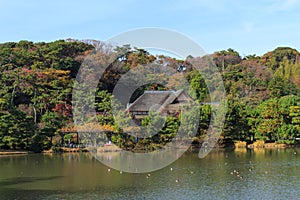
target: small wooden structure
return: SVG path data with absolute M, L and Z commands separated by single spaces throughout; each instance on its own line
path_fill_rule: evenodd
M 111 134 L 114 130 L 113 126 L 109 125 L 100 125 L 96 123 L 87 123 L 81 126 L 76 126 L 73 124 L 72 126 L 64 127 L 59 131 L 61 138 L 61 145 L 63 146 L 65 145 L 64 136 L 67 134 L 71 134 L 73 135 L 73 139 L 75 143 L 75 144 L 79 144 L 81 141 L 78 140 L 86 138 L 91 139 L 92 135 L 99 137 L 98 140 L 99 139 L 105 140 L 107 138 L 105 138 L 103 133 L 105 132 L 106 133 Z M 80 133 L 82 137 L 79 137 L 79 133 Z M 102 137 L 101 139 L 100 137 L 101 135 Z
M 139 120 L 143 118 L 148 115 L 149 111 L 152 110 L 158 112 L 159 112 L 163 115 L 175 115 L 179 114 L 180 110 L 180 107 L 187 104 L 188 102 L 192 100 L 188 95 L 182 88 L 181 90 L 175 91 L 172 90 L 168 91 L 145 91 L 143 95 L 142 95 L 132 103 L 127 106 L 127 111 L 131 113 L 134 119 Z

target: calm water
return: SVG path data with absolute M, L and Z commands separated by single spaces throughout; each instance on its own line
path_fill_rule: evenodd
M 0 156 L 0 199 L 300 199 L 300 149 L 283 149 L 279 150 L 243 150 L 239 151 L 227 150 L 211 152 L 205 159 L 199 159 L 197 153 L 186 153 L 177 161 L 171 165 L 161 170 L 153 172 L 149 178 L 144 174 L 137 174 L 121 173 L 115 170 L 108 171 L 108 167 L 101 164 L 88 153 L 74 154 L 6 156 Z

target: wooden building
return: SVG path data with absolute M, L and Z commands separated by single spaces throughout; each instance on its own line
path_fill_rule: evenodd
M 140 120 L 146 116 L 147 116 L 149 111 L 152 110 L 160 113 L 165 116 L 168 115 L 178 115 L 180 112 L 180 107 L 181 107 L 186 104 L 190 101 L 192 100 L 188 95 L 182 88 L 181 90 L 175 91 L 169 90 L 171 91 L 145 91 L 143 95 L 142 95 L 132 103 L 127 106 L 127 111 L 131 113 L 134 119 L 139 120 Z

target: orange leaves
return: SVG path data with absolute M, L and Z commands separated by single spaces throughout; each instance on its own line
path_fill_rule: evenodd
M 23 74 L 24 75 L 26 76 L 31 74 L 35 74 L 38 76 L 36 77 L 45 78 L 52 78 L 64 76 L 68 76 L 70 73 L 70 71 L 68 70 L 59 70 L 52 68 L 47 69 L 42 71 L 40 70 L 34 70 L 23 67 L 21 70 L 22 70 Z

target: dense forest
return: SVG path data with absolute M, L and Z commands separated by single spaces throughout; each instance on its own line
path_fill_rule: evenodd
M 74 130 L 72 107 L 72 89 L 78 71 L 85 58 L 96 48 L 100 48 L 103 43 L 91 40 L 81 41 L 68 39 L 47 43 L 43 42 L 35 43 L 29 41 L 11 42 L 0 44 L 0 149 L 27 150 L 37 152 L 70 142 L 77 143 L 79 138 L 74 133 L 64 134 L 64 130 Z M 234 50 L 230 49 L 216 52 L 209 56 L 218 68 L 225 84 L 227 103 L 227 113 L 222 138 L 228 138 L 234 141 L 245 141 L 249 143 L 259 140 L 290 144 L 296 144 L 300 135 L 300 55 L 297 50 L 287 47 L 280 47 L 261 56 L 254 55 L 242 56 Z M 117 66 L 109 69 L 102 77 L 99 83 L 94 105 L 97 112 L 97 117 L 99 124 L 111 130 L 110 139 L 114 143 L 129 149 L 145 147 L 154 149 L 170 141 L 176 133 L 179 123 L 177 118 L 173 116 L 168 116 L 164 126 L 155 137 L 146 138 L 138 141 L 124 133 L 115 121 L 111 108 L 112 92 L 116 83 L 125 72 L 140 65 L 156 63 L 176 69 L 180 66 L 185 66 L 186 70 L 174 75 L 169 80 L 174 80 L 179 76 L 184 76 L 194 92 L 190 94 L 192 98 L 200 102 L 207 101 L 208 92 L 204 80 L 189 62 L 190 56 L 185 60 L 181 60 L 161 55 L 151 55 L 145 50 L 126 46 L 110 49 L 122 55 L 115 61 Z M 195 141 L 201 141 L 207 130 L 211 114 L 210 104 L 201 104 L 198 131 Z M 131 101 L 135 100 L 145 90 L 165 90 L 170 88 L 157 84 L 141 86 L 134 94 Z M 149 124 L 155 113 L 151 113 L 142 122 L 142 126 L 149 128 Z

